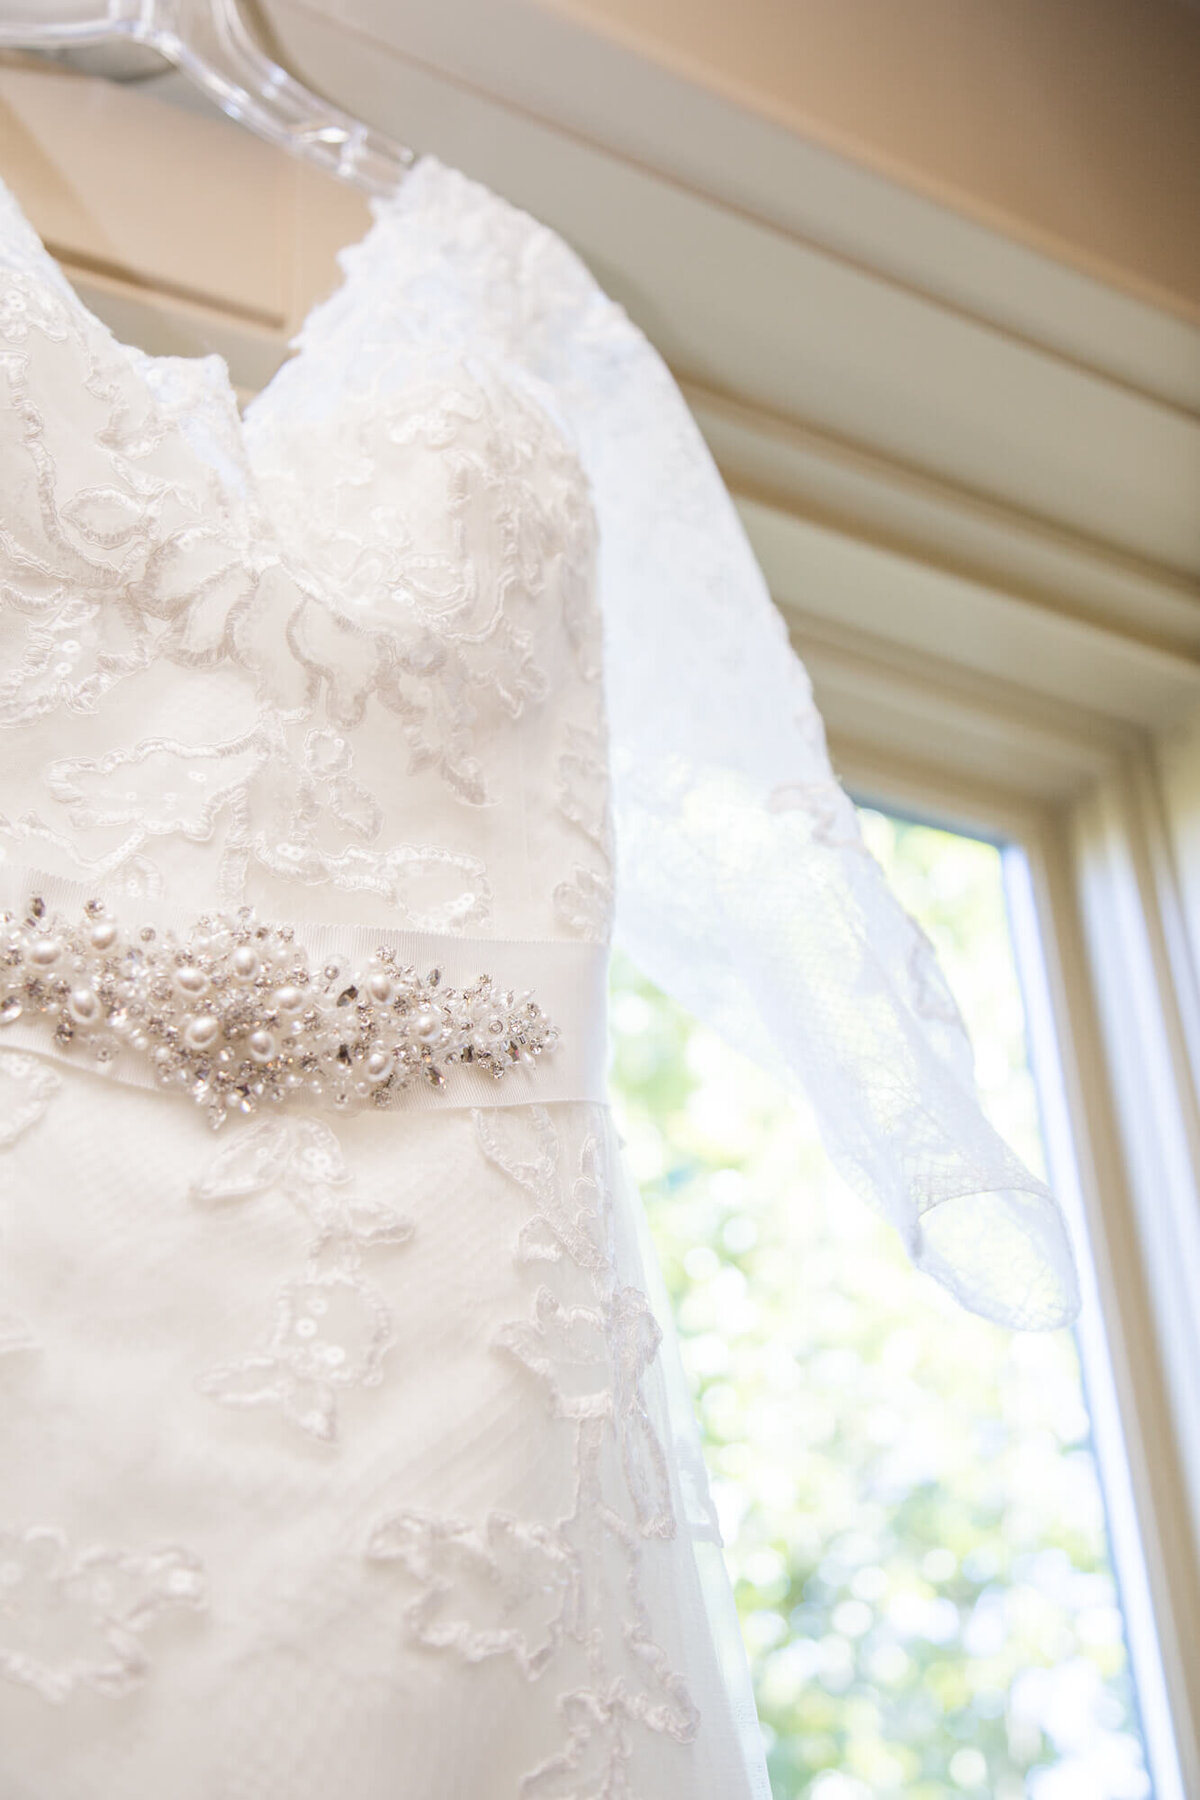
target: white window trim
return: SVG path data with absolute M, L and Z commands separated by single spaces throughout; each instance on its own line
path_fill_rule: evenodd
M 1020 848 L 1020 862 L 1006 873 L 1052 1177 L 1081 1243 L 1085 1305 L 1080 1343 L 1156 1800 L 1179 1800 L 1200 1793 L 1200 1409 L 1195 1400 L 1200 1341 L 1200 1206 L 1197 1201 L 1198 1140 L 1191 1025 L 1200 1015 L 1152 761 L 1140 751 L 1074 803 L 1054 808 L 1014 800 L 1011 794 L 939 769 L 905 768 L 846 744 L 835 747 L 842 776 L 859 795 L 947 826 L 985 835 Z
M 1068 1094 L 1060 1025 L 1051 989 L 1044 934 L 1030 861 L 1023 850 L 1012 846 L 1004 852 L 1005 884 L 1025 1003 L 1031 1056 L 1040 1103 L 1050 1178 L 1069 1220 L 1078 1253 L 1083 1303 L 1076 1332 L 1123 1617 L 1156 1800 L 1186 1800 L 1163 1650 L 1162 1631 L 1140 1524 L 1153 1495 L 1139 1503 L 1113 1357 L 1113 1342 L 1101 1293 Z M 1155 1569 L 1161 1591 L 1163 1570 Z

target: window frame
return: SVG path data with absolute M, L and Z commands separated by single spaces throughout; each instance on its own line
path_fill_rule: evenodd
M 1085 794 L 1052 806 L 955 774 L 953 769 L 903 765 L 860 745 L 835 741 L 831 746 L 842 781 L 861 801 L 998 842 L 1006 851 L 1006 881 L 1052 1179 L 1069 1213 L 1081 1254 L 1084 1307 L 1078 1334 L 1155 1800 L 1181 1800 L 1200 1791 L 1200 1543 L 1188 1463 L 1200 1457 L 1200 1419 L 1192 1402 L 1200 1314 L 1188 1278 L 1200 1249 L 1200 1127 L 1192 1069 L 1200 1007 L 1153 757 L 1142 745 Z

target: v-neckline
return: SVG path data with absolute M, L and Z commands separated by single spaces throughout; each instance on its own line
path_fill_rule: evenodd
M 6 200 L 18 228 L 24 231 L 61 291 L 66 297 L 84 329 L 105 337 L 134 373 L 141 373 L 138 364 L 192 370 L 206 364 L 219 374 L 222 395 L 242 428 L 249 423 L 253 409 L 266 400 L 283 371 L 303 358 L 310 325 L 335 295 L 344 296 L 354 280 L 353 261 L 385 227 L 390 212 L 420 173 L 422 178 L 441 166 L 435 158 L 423 154 L 412 166 L 393 195 L 369 201 L 372 217 L 364 233 L 340 247 L 336 255 L 341 279 L 312 302 L 287 342 L 290 352 L 241 408 L 227 358 L 216 350 L 193 356 L 149 352 L 122 340 L 84 300 L 56 257 L 52 254 L 10 185 L 0 175 L 0 197 Z

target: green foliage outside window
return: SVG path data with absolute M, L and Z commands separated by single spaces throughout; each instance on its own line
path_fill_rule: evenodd
M 620 1119 L 667 1278 L 699 1414 L 767 1741 L 775 1800 L 1143 1800 L 1149 1791 L 1074 1341 L 1068 1333 L 1016 1336 L 968 1315 L 907 1264 L 896 1238 L 831 1174 L 806 1111 L 619 960 L 613 977 L 614 1085 Z M 1036 1101 L 1025 1058 L 1024 1021 L 1005 912 L 1000 852 L 978 841 L 864 812 L 868 840 L 907 904 L 933 938 L 973 1034 L 980 1085 L 993 1119 L 1032 1164 L 1041 1165 Z

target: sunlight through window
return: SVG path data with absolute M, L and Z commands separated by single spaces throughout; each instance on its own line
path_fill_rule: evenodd
M 613 984 L 614 1078 L 619 1114 L 670 1286 L 734 1576 L 778 1800 L 1145 1800 L 1150 1788 L 1075 1342 L 1070 1334 L 1014 1335 L 967 1314 L 907 1263 L 896 1236 L 845 1189 L 827 1165 L 811 1119 L 782 1091 L 619 961 Z M 863 811 L 867 840 L 909 908 L 933 938 L 974 1038 L 979 1084 L 990 1116 L 1034 1169 L 1044 1164 L 998 848 L 984 842 Z

